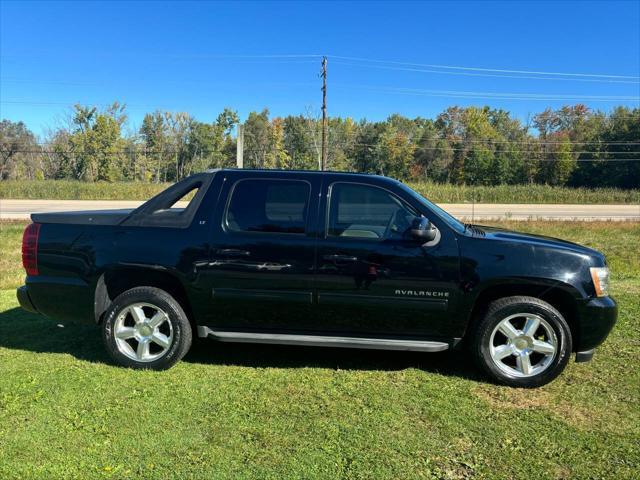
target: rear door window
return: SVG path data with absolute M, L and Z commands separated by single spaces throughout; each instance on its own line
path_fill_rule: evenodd
M 259 179 L 245 179 L 236 183 L 232 190 L 225 218 L 225 223 L 228 230 L 239 232 L 277 233 L 284 234 L 306 234 L 309 201 L 311 188 L 310 184 L 304 181 L 294 180 Z

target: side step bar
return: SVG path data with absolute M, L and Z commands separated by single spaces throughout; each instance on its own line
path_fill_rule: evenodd
M 255 333 L 221 331 L 213 330 L 205 326 L 198 326 L 198 336 L 224 342 L 251 343 L 276 344 L 307 346 L 314 346 L 390 350 L 398 350 L 428 352 L 436 352 L 449 350 L 449 343 L 430 341 L 407 340 L 330 336 L 287 334 Z

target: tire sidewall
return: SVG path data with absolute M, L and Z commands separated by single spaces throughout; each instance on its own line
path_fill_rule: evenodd
M 476 352 L 484 369 L 495 379 L 501 383 L 516 387 L 531 388 L 541 386 L 555 379 L 564 369 L 569 359 L 572 349 L 570 329 L 561 314 L 545 302 L 530 302 L 525 300 L 510 303 L 495 309 L 490 309 L 480 326 L 476 341 Z M 551 364 L 541 373 L 531 377 L 523 378 L 511 375 L 498 368 L 494 363 L 490 353 L 491 335 L 497 324 L 506 317 L 520 313 L 529 313 L 536 314 L 544 318 L 549 324 L 557 337 L 558 347 L 556 354 Z
M 182 308 L 169 294 L 160 289 L 149 287 L 138 287 L 125 292 L 114 300 L 108 310 L 102 325 L 102 333 L 103 341 L 108 352 L 117 363 L 126 367 L 142 369 L 153 369 L 160 370 L 168 368 L 173 365 L 183 357 L 190 345 L 190 326 Z M 140 362 L 132 359 L 121 353 L 117 346 L 114 334 L 114 327 L 116 320 L 123 310 L 132 304 L 139 303 L 150 303 L 160 308 L 167 314 L 173 330 L 173 341 L 166 354 L 152 362 Z M 186 335 L 189 339 L 189 345 L 185 345 L 186 341 Z

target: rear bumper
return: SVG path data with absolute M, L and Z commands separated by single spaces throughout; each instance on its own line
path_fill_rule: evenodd
M 587 352 L 594 349 L 606 339 L 616 322 L 618 314 L 618 308 L 614 299 L 609 296 L 589 299 L 578 304 L 578 317 L 577 334 L 574 340 L 574 350 L 578 352 Z
M 40 314 L 50 318 L 71 322 L 90 323 L 94 322 L 94 295 L 88 284 L 82 280 L 74 278 L 62 277 L 34 276 L 27 276 L 25 285 L 17 289 L 17 298 L 22 308 L 28 311 Z
M 19 303 L 22 308 L 30 312 L 35 313 L 39 313 L 32 301 L 29 295 L 27 286 L 22 286 L 17 289 L 16 294 Z

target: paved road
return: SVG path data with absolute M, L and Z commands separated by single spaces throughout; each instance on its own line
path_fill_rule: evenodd
M 443 208 L 456 217 L 469 221 L 473 215 L 474 220 L 501 219 L 507 218 L 517 220 L 537 219 L 586 220 L 640 220 L 640 205 L 567 205 L 545 204 L 478 204 L 474 207 L 470 204 L 440 204 Z M 30 213 L 41 212 L 134 208 L 143 203 L 138 201 L 99 201 L 77 200 L 22 200 L 0 199 L 0 219 L 28 219 Z

